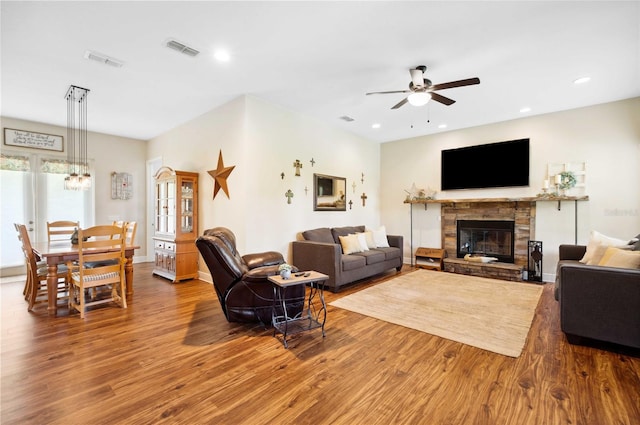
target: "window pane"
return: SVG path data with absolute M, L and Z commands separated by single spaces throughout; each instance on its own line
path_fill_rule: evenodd
M 64 190 L 64 184 L 65 174 L 57 174 L 45 173 L 45 186 L 44 193 L 46 196 L 45 206 L 46 205 L 45 221 L 56 221 L 60 220 L 79 221 L 82 228 L 93 225 L 92 220 L 89 222 L 87 211 L 89 205 L 87 201 L 90 197 L 92 189 L 86 190 Z
M 1 218 L 0 267 L 12 267 L 19 266 L 24 264 L 24 257 L 14 224 L 17 223 L 25 224 L 25 208 L 22 195 L 28 193 L 26 186 L 26 172 L 14 171 L 0 170 L 0 199 L 2 199 L 0 210 Z

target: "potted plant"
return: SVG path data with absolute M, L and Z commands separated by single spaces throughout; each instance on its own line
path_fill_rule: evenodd
M 278 269 L 279 273 L 283 280 L 284 279 L 289 279 L 291 276 L 292 266 L 286 263 L 284 263 L 279 265 Z

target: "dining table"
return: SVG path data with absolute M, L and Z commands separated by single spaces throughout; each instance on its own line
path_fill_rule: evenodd
M 67 263 L 69 261 L 74 261 L 79 259 L 79 245 L 70 243 L 71 241 L 59 240 L 61 241 L 40 242 L 33 244 L 32 248 L 36 256 L 47 262 L 47 283 L 48 305 L 48 312 L 49 316 L 57 316 L 57 310 L 58 265 Z M 125 256 L 127 260 L 125 265 L 126 295 L 130 297 L 133 293 L 133 257 L 135 249 L 140 249 L 139 245 L 127 245 L 125 248 Z M 108 248 L 103 249 L 91 248 L 91 253 L 109 252 Z

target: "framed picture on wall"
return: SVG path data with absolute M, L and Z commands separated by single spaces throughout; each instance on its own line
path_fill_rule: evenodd
M 15 146 L 63 152 L 64 151 L 63 136 L 42 133 L 8 128 L 4 128 L 4 144 L 8 146 Z

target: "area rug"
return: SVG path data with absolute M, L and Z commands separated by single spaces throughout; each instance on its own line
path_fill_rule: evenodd
M 331 305 L 385 321 L 507 356 L 518 357 L 524 346 L 542 290 L 541 286 L 534 284 L 504 281 L 444 272 L 424 270 L 417 270 L 343 297 L 330 303 Z

